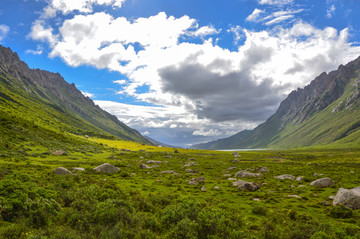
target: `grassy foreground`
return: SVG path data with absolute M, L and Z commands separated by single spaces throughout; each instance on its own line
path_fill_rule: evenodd
M 352 188 L 360 186 L 360 149 L 329 149 L 321 148 L 294 150 L 272 150 L 241 152 L 237 156 L 229 152 L 206 151 L 178 149 L 178 153 L 174 153 L 174 149 L 154 147 L 130 142 L 99 139 L 90 139 L 89 147 L 68 148 L 63 156 L 55 156 L 46 148 L 28 143 L 24 143 L 17 148 L 18 153 L 10 154 L 0 154 L 0 238 L 210 238 L 360 238 L 360 210 L 351 210 L 341 206 L 333 207 L 329 196 L 335 195 L 339 187 Z M 241 169 L 257 172 L 257 167 L 265 167 L 270 170 L 259 178 L 245 178 L 244 180 L 258 183 L 262 187 L 256 192 L 238 191 L 228 179 Z M 329 177 L 335 181 L 335 185 L 327 188 L 310 187 L 310 182 L 321 177 Z M 109 163 L 119 168 L 118 172 L 111 174 L 93 172 L 93 168 L 103 163 Z M 78 171 L 73 175 L 54 175 L 53 170 L 60 166 L 70 169 L 74 167 L 83 167 L 85 171 Z M 284 174 L 290 174 L 296 176 L 304 176 L 304 181 L 280 180 L 273 177 Z M 161 161 L 157 166 L 149 169 L 140 169 L 139 165 L 149 160 Z M 194 185 L 189 185 L 189 179 L 202 177 L 206 180 Z M 314 176 L 315 172 L 324 176 Z

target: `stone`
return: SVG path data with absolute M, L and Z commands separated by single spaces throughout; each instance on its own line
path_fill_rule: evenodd
M 230 171 L 237 168 L 234 166 L 232 166 L 228 168 L 227 171 Z
M 203 177 L 199 177 L 197 178 L 191 178 L 193 179 L 189 180 L 189 184 L 192 185 L 198 184 L 200 182 L 205 182 L 205 178 Z
M 287 195 L 287 197 L 290 197 L 297 198 L 301 199 L 301 197 L 297 195 Z
M 63 167 L 60 167 L 56 168 L 53 172 L 55 173 L 53 174 L 60 175 L 65 175 L 70 174 L 68 175 L 73 175 L 69 170 Z
M 313 176 L 315 177 L 324 176 L 324 174 L 322 174 L 314 173 Z
M 64 151 L 60 149 L 60 150 L 53 151 L 52 154 L 52 155 L 61 156 L 65 154 L 65 151 Z
M 332 195 L 328 197 L 329 199 L 334 200 L 335 198 L 336 197 Z
M 306 185 L 299 185 L 298 187 L 303 188 L 301 187 L 306 187 Z
M 319 179 L 318 179 L 310 183 L 310 186 L 317 186 L 322 188 L 327 187 L 329 187 L 335 184 L 334 181 L 329 178 L 321 178 Z
M 251 200 L 256 201 L 261 201 L 260 198 L 254 198 Z
M 187 172 L 190 173 L 196 173 L 199 171 L 195 170 L 193 170 L 188 168 L 184 170 Z
M 214 186 L 214 189 L 219 190 L 220 190 L 220 187 L 218 186 Z
M 300 176 L 295 179 L 297 181 L 303 181 L 304 180 L 304 176 Z
M 199 164 L 195 162 L 188 162 L 183 166 L 186 167 L 195 166 Z
M 233 175 L 231 174 L 223 174 L 224 177 L 231 177 Z
M 262 176 L 261 173 L 253 173 L 243 170 L 241 170 L 234 175 L 236 178 L 241 177 L 241 178 L 248 177 L 260 177 Z
M 260 167 L 256 170 L 262 173 L 265 173 L 270 171 L 265 167 Z
M 239 162 L 239 160 L 238 159 L 234 159 L 234 160 L 229 161 L 234 163 L 235 162 Z
M 141 169 L 150 169 L 151 167 L 145 164 L 140 164 L 139 167 Z
M 340 188 L 337 193 L 333 202 L 334 207 L 335 206 L 341 204 L 345 206 L 354 210 L 360 209 L 360 187 L 359 187 L 352 189 L 348 189 Z
M 70 169 L 73 169 L 71 170 L 80 171 L 85 171 L 85 169 L 80 167 L 74 167 Z
M 287 179 L 290 180 L 295 180 L 295 176 L 287 174 L 283 175 L 275 176 L 274 178 L 283 180 Z
M 187 160 L 191 161 L 195 161 L 195 159 L 193 158 L 191 158 Z
M 243 180 L 239 180 L 235 182 L 234 181 L 233 186 L 237 186 L 237 189 L 240 191 L 248 191 L 252 192 L 258 190 L 260 187 L 260 185 L 256 183 L 252 182 L 248 182 Z
M 102 164 L 94 168 L 93 170 L 97 172 L 112 173 L 119 171 L 119 168 L 116 167 L 108 163 L 103 163 L 105 164 Z
M 202 192 L 206 192 L 207 190 L 205 186 L 202 186 L 201 189 Z
M 145 163 L 150 164 L 160 164 L 163 162 L 154 160 L 150 160 Z
M 166 170 L 168 171 L 163 171 L 160 173 L 165 174 L 172 174 L 176 173 L 172 170 Z
M 226 180 L 235 181 L 238 179 L 234 178 L 229 178 Z

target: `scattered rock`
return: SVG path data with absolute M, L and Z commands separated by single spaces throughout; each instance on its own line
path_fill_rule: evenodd
M 291 180 L 295 180 L 295 176 L 287 174 L 283 175 L 275 176 L 274 178 L 283 180 L 287 179 Z
M 310 183 L 311 186 L 316 186 L 320 187 L 324 188 L 322 187 L 327 187 L 331 186 L 335 184 L 334 181 L 329 178 L 320 178 L 322 179 L 318 179 Z
M 201 189 L 202 192 L 206 192 L 207 190 L 205 186 L 202 186 Z
M 88 135 L 84 135 L 84 138 L 88 139 L 90 137 Z
M 64 175 L 68 174 L 73 175 L 69 170 L 63 167 L 60 167 L 56 168 L 53 172 L 57 175 Z
M 229 178 L 226 180 L 235 181 L 238 179 L 234 178 Z
M 238 152 L 232 152 L 232 155 L 238 155 Z
M 112 173 L 119 171 L 119 168 L 116 167 L 108 163 L 103 163 L 105 164 L 102 164 L 94 168 L 93 170 L 97 172 Z
M 214 189 L 219 190 L 220 190 L 220 187 L 218 186 L 214 186 Z
M 160 161 L 150 160 L 145 163 L 149 164 L 159 164 L 163 163 Z
M 295 185 L 290 185 L 291 188 L 295 188 Z
M 52 154 L 52 155 L 61 156 L 65 154 L 65 151 L 64 151 L 60 149 L 60 150 L 53 151 Z
M 85 171 L 85 169 L 80 167 L 74 167 L 70 169 L 73 169 L 71 170 L 80 171 Z
M 193 158 L 191 158 L 187 160 L 191 161 L 195 161 L 195 159 Z
M 306 187 L 306 185 L 299 185 L 298 187 L 303 188 L 301 187 Z
M 300 176 L 295 179 L 297 181 L 303 181 L 304 180 L 304 176 Z
M 186 167 L 195 166 L 199 164 L 195 162 L 188 162 L 183 166 Z
M 140 164 L 139 167 L 141 169 L 148 169 L 153 168 L 145 164 Z
M 144 159 L 144 157 L 142 156 L 138 157 L 141 159 Z
M 168 171 L 163 171 L 160 173 L 165 174 L 172 174 L 177 173 L 175 171 L 171 170 L 166 170 Z
M 164 158 L 172 158 L 172 156 L 168 155 L 169 156 L 164 156 Z
M 230 162 L 239 162 L 239 160 L 237 159 L 233 159 L 235 160 L 231 160 Z
M 261 173 L 253 173 L 243 170 L 241 170 L 234 175 L 236 178 L 241 177 L 241 178 L 248 177 L 260 177 L 262 176 Z
M 351 174 L 354 174 L 354 171 L 350 171 Z
M 297 195 L 287 195 L 287 197 L 299 198 L 300 200 L 301 197 Z
M 191 178 L 193 179 L 189 180 L 189 184 L 192 185 L 198 184 L 200 182 L 205 182 L 205 178 L 203 177 L 199 177 L 197 178 Z
M 313 176 L 316 177 L 320 176 L 324 176 L 324 174 L 322 174 L 314 173 Z
M 241 157 L 241 155 L 236 155 L 233 157 Z
M 262 173 L 269 172 L 269 170 L 265 167 L 260 167 L 256 170 Z
M 254 198 L 251 200 L 256 201 L 262 201 L 258 198 Z
M 223 176 L 227 177 L 231 177 L 232 174 L 223 174 Z
M 233 186 L 237 186 L 237 189 L 240 191 L 250 191 L 252 192 L 258 190 L 260 187 L 260 185 L 256 183 L 252 182 L 248 182 L 243 180 L 239 180 L 235 182 L 234 181 Z
M 199 171 L 195 170 L 193 170 L 188 168 L 184 170 L 187 172 L 190 173 L 196 173 Z
M 340 204 L 341 204 L 354 210 L 360 209 L 360 187 L 356 187 L 358 188 L 350 189 L 351 190 L 348 189 L 340 188 L 337 193 L 333 202 L 333 204 L 334 206 Z
M 234 166 L 232 166 L 228 168 L 227 171 L 230 171 L 237 168 Z

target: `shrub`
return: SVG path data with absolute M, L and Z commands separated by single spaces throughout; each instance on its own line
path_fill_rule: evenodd
M 267 209 L 263 207 L 259 206 L 257 206 L 253 208 L 252 211 L 254 214 L 259 215 L 265 216 L 267 213 Z
M 333 207 L 329 210 L 329 215 L 334 218 L 350 218 L 354 215 L 353 214 L 352 210 L 342 205 L 338 205 Z

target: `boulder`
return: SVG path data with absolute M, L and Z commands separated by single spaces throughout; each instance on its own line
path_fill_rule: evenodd
M 283 175 L 276 176 L 273 178 L 284 180 L 284 179 L 295 180 L 295 176 L 287 174 Z
M 145 164 L 140 164 L 139 167 L 141 169 L 148 169 L 153 168 Z
M 329 178 L 322 178 L 318 179 L 310 183 L 310 186 L 317 186 L 323 188 L 323 187 L 327 187 L 331 186 L 335 184 L 334 181 Z
M 354 210 L 360 209 L 360 187 L 356 187 L 358 188 L 350 189 L 351 190 L 348 189 L 340 188 L 337 193 L 334 199 L 333 204 L 334 206 L 340 204 L 341 204 Z
M 234 166 L 232 166 L 228 168 L 227 171 L 230 171 L 237 168 Z
M 265 167 L 259 167 L 257 170 L 262 173 L 269 172 L 269 170 Z
M 237 178 L 242 177 L 240 178 L 251 177 L 260 177 L 262 176 L 261 173 L 253 173 L 243 170 L 241 170 L 234 175 Z
M 102 164 L 94 168 L 93 170 L 97 172 L 112 173 L 119 171 L 119 168 L 116 167 L 108 163 L 103 163 L 105 164 Z
M 303 181 L 304 180 L 304 176 L 300 176 L 295 179 L 297 181 Z
M 197 178 L 191 178 L 193 179 L 189 180 L 189 184 L 192 185 L 198 184 L 200 182 L 205 182 L 205 178 L 203 177 L 199 177 Z
M 80 167 L 74 167 L 70 169 L 73 169 L 71 170 L 80 171 L 85 171 L 85 169 Z
M 260 187 L 260 185 L 256 183 L 252 182 L 248 182 L 243 180 L 239 180 L 235 182 L 234 181 L 233 186 L 237 186 L 237 189 L 240 191 L 252 191 L 250 192 L 258 190 Z
M 72 175 L 72 173 L 67 169 L 63 167 L 60 167 L 56 168 L 53 172 L 57 175 L 64 175 L 68 174 Z

